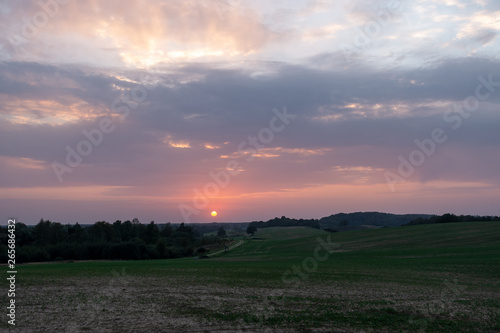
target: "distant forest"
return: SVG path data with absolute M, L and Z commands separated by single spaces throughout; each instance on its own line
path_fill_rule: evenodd
M 294 219 L 283 216 L 280 218 L 277 217 L 266 222 L 260 221 L 255 221 L 250 223 L 250 226 L 254 226 L 258 228 L 281 226 L 306 226 L 314 228 L 320 228 L 343 227 L 351 226 L 351 227 L 364 225 L 381 226 L 391 227 L 396 226 L 400 226 L 418 218 L 429 218 L 433 215 L 421 214 L 407 214 L 403 215 L 375 212 L 358 212 L 354 213 L 340 213 L 321 218 L 322 219 Z
M 169 223 L 162 225 L 157 225 L 153 221 L 148 224 L 143 224 L 136 219 L 111 223 L 101 221 L 91 225 L 64 225 L 60 223 L 42 219 L 36 226 L 28 226 L 23 223 L 16 223 L 15 235 L 16 243 L 16 263 L 67 260 L 97 260 L 101 259 L 118 260 L 162 259 L 183 257 L 204 252 L 203 246 L 210 244 L 220 244 L 225 238 L 225 231 L 219 235 L 205 236 L 193 227 L 182 223 L 176 226 Z M 6 262 L 7 246 L 1 243 L 0 248 L 0 257 Z M 7 228 L 0 228 L 0 237 L 7 238 Z M 212 224 L 211 228 L 203 228 L 207 231 L 211 231 L 215 228 Z
M 446 214 L 442 215 L 410 214 L 402 215 L 374 212 L 358 212 L 356 213 L 341 213 L 318 219 L 295 219 L 282 216 L 265 221 L 254 221 L 250 223 L 232 223 L 164 224 L 157 224 L 153 221 L 148 224 L 143 224 L 136 219 L 111 223 L 100 221 L 92 225 L 69 225 L 42 219 L 37 225 L 31 226 L 18 222 L 15 231 L 17 263 L 71 260 L 131 260 L 176 258 L 203 254 L 207 249 L 224 248 L 227 241 L 226 230 L 231 230 L 233 236 L 244 236 L 246 227 L 247 233 L 252 234 L 260 228 L 273 227 L 303 226 L 331 231 L 344 231 L 364 225 L 391 227 L 438 223 L 500 221 L 500 216 L 479 216 Z M 0 247 L 0 259 L 7 262 L 7 246 L 4 242 Z M 7 227 L 0 227 L 0 238 L 7 238 Z
M 439 216 L 432 216 L 428 218 L 422 218 L 420 217 L 409 222 L 404 226 L 415 225 L 427 224 L 444 223 L 469 222 L 483 222 L 500 221 L 500 216 L 484 216 L 462 215 L 458 216 L 450 213 Z
M 320 227 L 318 220 L 310 219 L 298 219 L 288 218 L 284 216 L 280 218 L 277 217 L 266 222 L 260 221 L 254 221 L 249 224 L 249 227 L 261 228 L 272 227 L 276 227 L 299 226 L 305 226 L 319 229 Z

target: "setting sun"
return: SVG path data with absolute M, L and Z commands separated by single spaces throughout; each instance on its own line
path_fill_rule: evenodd
M 211 216 L 215 217 L 216 215 L 217 217 L 217 212 L 216 211 L 212 211 L 211 214 Z

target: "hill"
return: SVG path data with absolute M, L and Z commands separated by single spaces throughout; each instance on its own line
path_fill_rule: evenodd
M 441 257 L 452 256 L 459 259 L 463 256 L 475 256 L 481 253 L 488 257 L 495 251 L 500 251 L 500 222 L 485 222 L 481 223 L 456 223 L 414 226 L 410 227 L 363 230 L 342 233 L 328 234 L 321 230 L 304 227 L 278 227 L 259 229 L 255 236 L 257 240 L 247 239 L 246 243 L 228 254 L 220 257 L 221 260 L 236 257 L 251 257 L 278 260 L 303 257 L 305 253 L 312 252 L 318 244 L 318 238 L 329 239 L 339 247 L 335 249 L 336 256 L 345 256 L 351 260 L 354 256 L 366 254 L 372 259 L 382 252 L 385 259 L 400 258 L 402 254 L 411 254 L 414 263 L 419 258 Z M 445 261 L 450 262 L 454 260 L 447 257 Z
M 420 214 L 410 214 L 400 215 L 387 213 L 373 212 L 356 212 L 354 213 L 340 213 L 321 218 L 322 219 L 296 219 L 283 216 L 280 218 L 277 217 L 267 221 L 254 221 L 249 224 L 258 228 L 278 227 L 289 226 L 306 226 L 314 228 L 327 228 L 334 227 L 341 228 L 337 231 L 345 231 L 354 230 L 361 226 L 368 226 L 391 227 L 403 225 L 417 219 L 426 219 L 431 217 L 434 215 Z
M 424 218 L 420 217 L 416 219 L 411 221 L 404 225 L 434 224 L 439 223 L 469 222 L 483 222 L 500 221 L 500 216 L 483 216 L 461 215 L 459 216 L 452 214 L 447 213 L 440 216 L 435 215 L 428 218 Z
M 359 226 L 363 225 L 384 226 L 391 227 L 400 226 L 418 218 L 426 219 L 431 217 L 433 215 L 423 214 L 406 214 L 402 215 L 377 212 L 356 212 L 354 213 L 340 213 L 321 218 L 319 221 L 321 227 L 347 226 Z

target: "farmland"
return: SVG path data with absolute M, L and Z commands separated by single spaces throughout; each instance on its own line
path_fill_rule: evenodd
M 500 331 L 500 222 L 478 223 L 451 223 L 333 233 L 311 228 L 293 227 L 259 229 L 254 238 L 242 237 L 243 243 L 227 253 L 220 253 L 208 259 L 185 258 L 181 259 L 137 261 L 98 261 L 18 265 L 16 303 L 17 307 L 16 330 L 24 332 L 143 332 L 147 331 L 182 332 L 489 332 Z M 7 331 L 6 317 L 0 325 Z M 2 304 L 6 304 L 7 296 L 2 293 Z M 1 288 L 8 288 L 5 279 Z

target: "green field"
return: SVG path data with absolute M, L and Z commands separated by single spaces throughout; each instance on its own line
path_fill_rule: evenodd
M 500 222 L 426 225 L 345 232 L 331 234 L 320 230 L 300 227 L 259 229 L 255 236 L 262 239 L 245 239 L 243 243 L 229 252 L 206 259 L 189 258 L 169 260 L 59 263 L 19 265 L 16 286 L 16 328 L 10 331 L 29 332 L 294 332 L 500 332 Z M 6 317 L 4 313 L 1 328 L 7 330 Z M 7 304 L 7 294 L 2 292 L 2 304 Z M 2 287 L 8 289 L 4 279 Z

